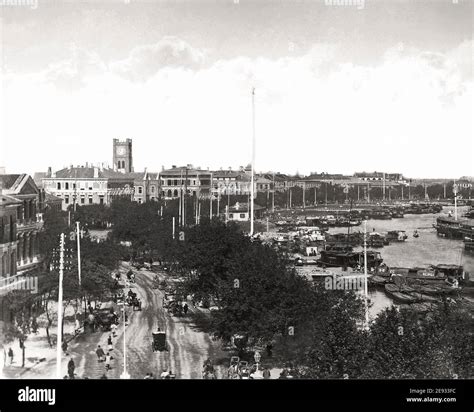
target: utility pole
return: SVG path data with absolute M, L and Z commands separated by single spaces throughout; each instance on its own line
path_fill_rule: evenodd
M 60 238 L 60 244 L 59 251 L 60 249 L 59 272 L 59 277 L 58 300 L 58 322 L 57 329 L 56 362 L 56 376 L 58 380 L 62 378 L 61 366 L 62 348 L 62 333 L 63 311 L 63 288 L 64 266 L 65 237 L 64 233 L 61 233 Z
M 364 220 L 364 283 L 365 317 L 365 328 L 368 329 L 369 327 L 369 323 L 368 300 L 368 282 L 367 259 L 367 220 Z
M 173 215 L 172 220 L 172 237 L 174 241 L 175 238 L 175 218 Z
M 275 209 L 275 194 L 276 190 L 275 185 L 275 174 L 273 171 L 273 186 L 272 203 L 272 213 L 274 213 Z
M 250 213 L 251 215 L 250 230 L 251 237 L 254 233 L 254 179 L 255 157 L 255 87 L 252 90 L 252 152 L 251 175 L 251 194 Z
M 315 184 L 314 191 L 314 205 L 317 206 L 317 187 Z
M 126 331 L 125 310 L 125 299 L 123 302 L 123 357 L 124 355 L 123 364 L 123 372 L 120 376 L 120 379 L 130 379 L 130 375 L 127 371 L 126 354 Z
M 76 227 L 77 247 L 77 252 L 78 272 L 78 278 L 79 286 L 81 286 L 81 280 L 82 282 L 81 275 L 81 259 L 80 240 L 80 221 L 76 222 Z
M 367 200 L 369 204 L 370 202 L 370 184 L 368 181 L 367 186 Z

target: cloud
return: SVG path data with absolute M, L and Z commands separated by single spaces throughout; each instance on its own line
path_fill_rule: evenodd
M 205 65 L 204 53 L 175 38 L 166 38 L 155 45 L 136 47 L 127 59 L 105 67 L 97 55 L 78 55 L 75 60 L 48 71 L 48 78 L 58 84 L 72 82 L 80 86 L 67 95 L 40 76 L 12 75 L 6 82 L 5 94 L 8 144 L 14 164 L 43 171 L 55 158 L 59 164 L 110 161 L 112 137 L 133 137 L 136 169 L 160 170 L 161 165 L 193 163 L 214 168 L 243 165 L 250 161 L 251 113 L 250 87 L 256 86 L 257 170 L 277 169 L 288 172 L 330 171 L 348 173 L 364 169 L 399 171 L 410 176 L 472 175 L 472 124 L 473 86 L 466 55 L 471 47 L 467 42 L 446 53 L 396 46 L 386 52 L 378 63 L 367 66 L 337 61 L 338 47 L 330 45 L 316 45 L 309 53 L 277 59 L 241 57 Z M 31 153 L 14 154 L 19 142 L 27 138 Z M 51 159 L 49 149 L 53 144 L 58 155 Z
M 86 86 L 86 79 L 92 76 L 101 75 L 108 71 L 105 64 L 97 53 L 91 52 L 78 48 L 73 45 L 70 59 L 52 64 L 43 72 L 44 81 L 55 85 L 58 89 L 70 92 L 71 91 L 78 90 Z
M 145 81 L 162 69 L 167 68 L 178 68 L 196 70 L 202 67 L 204 60 L 204 52 L 192 47 L 186 42 L 174 36 L 167 36 L 154 44 L 135 47 L 130 53 L 127 59 L 111 64 L 111 70 L 131 80 L 138 81 Z

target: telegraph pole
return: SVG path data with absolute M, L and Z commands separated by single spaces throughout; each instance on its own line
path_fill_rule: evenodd
M 80 221 L 76 222 L 76 227 L 77 247 L 77 251 L 78 271 L 78 278 L 79 286 L 81 286 L 82 279 L 81 278 L 81 260 L 80 241 Z
M 65 237 L 64 233 L 61 233 L 60 238 L 60 249 L 59 272 L 59 277 L 58 300 L 58 316 L 57 335 L 56 356 L 57 360 L 56 365 L 56 370 L 57 380 L 62 378 L 61 366 L 62 348 L 62 332 L 63 310 L 63 288 L 64 266 Z
M 365 326 L 367 330 L 369 327 L 369 322 L 368 301 L 368 282 L 367 261 L 367 220 L 364 220 L 364 283 L 365 317 Z

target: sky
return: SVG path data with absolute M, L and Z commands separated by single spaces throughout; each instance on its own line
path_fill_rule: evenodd
M 255 86 L 255 170 L 307 174 L 311 172 L 352 173 L 358 171 L 400 172 L 409 177 L 457 177 L 474 174 L 473 147 L 473 2 L 462 0 L 403 1 L 399 0 L 205 0 L 144 1 L 128 0 L 80 1 L 0 0 L 0 140 L 0 164 L 9 173 L 29 173 L 88 163 L 112 163 L 112 138 L 133 139 L 134 171 L 160 171 L 163 166 L 192 164 L 206 169 L 235 168 L 248 164 L 252 157 L 252 90 Z

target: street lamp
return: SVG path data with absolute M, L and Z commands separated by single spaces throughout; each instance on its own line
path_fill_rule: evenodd
M 120 376 L 120 379 L 130 379 L 130 375 L 127 371 L 126 366 L 126 330 L 125 311 L 125 298 L 123 301 L 123 329 L 124 327 L 123 336 L 123 347 L 124 361 L 123 372 Z

